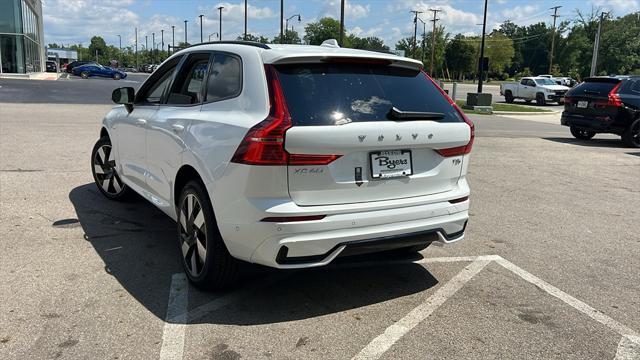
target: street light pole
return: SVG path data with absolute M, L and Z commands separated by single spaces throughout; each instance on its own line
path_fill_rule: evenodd
M 245 0 L 244 3 L 244 36 L 243 40 L 247 41 L 247 27 L 248 9 L 248 0 Z
M 120 53 L 119 54 L 120 62 L 123 62 L 122 61 L 122 48 L 121 35 L 117 35 L 119 38 L 119 49 Z M 119 65 L 122 66 L 122 64 L 120 63 Z
M 343 42 L 344 22 L 344 16 L 345 0 L 341 0 L 341 6 L 340 21 L 339 45 L 342 46 L 343 46 Z
M 164 39 L 163 35 L 164 31 L 165 30 L 161 29 L 161 54 L 159 55 L 163 56 L 164 48 Z
M 477 92 L 482 93 L 483 74 L 484 62 L 484 54 L 485 38 L 486 28 L 487 16 L 487 12 L 488 0 L 485 0 L 484 9 L 484 15 L 482 35 L 480 53 L 480 57 L 478 67 L 479 80 L 478 85 Z
M 188 44 L 187 38 L 188 40 L 187 31 L 187 26 L 188 20 L 184 20 L 185 36 L 185 48 Z
M 175 26 L 172 25 L 171 27 L 172 29 L 172 52 L 175 51 Z
M 283 29 L 284 17 L 284 0 L 281 0 L 280 3 L 280 37 L 279 42 L 282 43 L 284 35 Z
M 138 58 L 138 30 L 136 26 L 135 31 L 135 51 L 136 69 L 140 68 L 139 67 Z
M 204 15 L 200 14 L 202 15 L 199 15 L 200 21 L 200 25 L 201 39 L 201 43 L 203 43 L 203 19 Z
M 297 15 L 292 15 L 292 16 L 286 19 L 285 24 L 285 37 L 288 37 L 287 32 L 289 31 L 288 24 L 289 20 L 290 20 L 296 17 L 298 18 L 298 22 L 302 21 L 301 20 L 301 18 L 300 14 L 295 14 Z M 287 41 L 285 42 L 288 42 L 288 38 Z M 293 25 L 292 28 L 293 30 Z
M 212 37 L 215 33 L 216 37 L 219 37 L 219 34 L 216 32 L 213 33 L 209 34 L 208 37 L 208 41 L 211 42 L 211 35 Z
M 222 41 L 222 11 L 224 8 L 225 7 L 221 6 L 217 8 L 219 11 L 219 41 Z
M 155 37 L 155 33 L 152 33 L 152 57 L 154 65 L 156 62 L 156 53 L 155 49 L 156 49 Z

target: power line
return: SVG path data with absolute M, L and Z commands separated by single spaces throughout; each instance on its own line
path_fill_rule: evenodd
M 560 15 L 557 15 L 557 10 L 563 6 L 556 6 L 551 8 L 550 9 L 550 10 L 554 10 L 554 14 L 552 15 L 553 19 L 552 35 L 551 44 L 551 49 L 549 59 L 549 74 L 553 73 L 552 72 L 552 70 L 554 51 L 555 43 L 556 21 L 557 17 L 560 17 Z
M 429 9 L 429 11 L 433 12 L 433 19 L 429 21 L 433 22 L 432 35 L 432 48 L 431 55 L 430 70 L 429 75 L 433 77 L 433 66 L 434 62 L 435 46 L 435 37 L 436 23 L 439 19 L 437 17 L 437 13 L 442 11 L 443 10 L 435 9 Z

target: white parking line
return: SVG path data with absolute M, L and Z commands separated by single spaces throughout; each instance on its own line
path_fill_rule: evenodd
M 495 261 L 526 281 L 530 282 L 551 295 L 561 300 L 572 307 L 613 330 L 622 336 L 630 335 L 636 337 L 638 336 L 638 333 L 594 308 L 535 276 L 525 270 L 502 258 Z
M 640 359 L 640 337 L 630 336 L 627 335 L 622 338 L 618 346 L 616 355 L 615 360 L 636 360 Z
M 177 273 L 172 276 L 167 312 L 165 318 L 160 356 L 160 360 L 178 360 L 183 358 L 185 331 L 187 320 L 188 298 L 188 282 L 185 273 Z
M 417 325 L 424 320 L 448 299 L 453 295 L 486 266 L 491 260 L 475 260 L 449 281 L 446 283 L 422 304 L 415 308 L 404 317 L 394 324 L 388 327 L 385 332 L 377 337 L 356 355 L 352 359 L 377 359 L 389 349 L 394 344 Z

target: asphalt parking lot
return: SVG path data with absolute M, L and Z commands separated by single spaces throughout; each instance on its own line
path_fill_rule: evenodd
M 220 293 L 202 292 L 188 286 L 182 272 L 173 221 L 144 201 L 114 203 L 101 196 L 92 181 L 89 158 L 114 86 L 137 86 L 111 80 L 62 79 L 54 82 L 0 79 L 0 242 L 0 359 L 393 359 L 640 359 L 640 187 L 640 151 L 623 147 L 618 137 L 598 135 L 590 142 L 576 140 L 548 114 L 538 118 L 479 115 L 471 116 L 478 130 L 468 177 L 472 187 L 471 216 L 465 240 L 451 245 L 435 244 L 413 258 L 384 254 L 343 261 L 318 270 L 278 271 L 246 264 L 242 284 L 236 289 Z

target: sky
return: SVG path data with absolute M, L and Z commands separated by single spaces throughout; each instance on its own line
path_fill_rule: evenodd
M 45 44 L 54 43 L 67 45 L 80 43 L 87 46 L 92 35 L 102 36 L 108 44 L 118 46 L 121 34 L 123 47 L 134 45 L 135 39 L 135 28 L 138 27 L 138 43 L 144 45 L 146 35 L 151 46 L 153 32 L 156 36 L 156 43 L 161 42 L 161 30 L 164 30 L 164 44 L 171 44 L 171 25 L 175 26 L 175 44 L 184 40 L 184 20 L 188 21 L 187 26 L 188 42 L 195 43 L 200 42 L 200 24 L 199 15 L 203 15 L 203 36 L 206 40 L 211 33 L 213 41 L 219 28 L 219 6 L 223 6 L 222 19 L 222 40 L 233 40 L 244 32 L 244 0 L 219 1 L 205 0 L 43 0 Z M 412 10 L 424 11 L 419 17 L 429 25 L 432 14 L 428 9 L 439 9 L 438 21 L 449 33 L 478 34 L 482 31 L 483 0 L 346 0 L 345 27 L 348 32 L 362 37 L 377 36 L 393 49 L 399 39 L 413 35 L 414 28 Z M 559 20 L 573 20 L 576 16 L 576 9 L 586 13 L 597 10 L 611 11 L 616 17 L 640 10 L 640 0 L 489 0 L 487 26 L 491 30 L 507 19 L 521 25 L 526 25 L 543 21 L 551 25 L 553 11 L 549 8 L 560 5 Z M 284 0 L 285 19 L 300 13 L 301 23 L 295 18 L 288 23 L 302 35 L 306 24 L 327 16 L 339 19 L 340 9 L 340 0 Z M 280 0 L 248 0 L 248 32 L 272 38 L 279 33 Z M 418 32 L 422 33 L 422 23 L 418 21 Z

